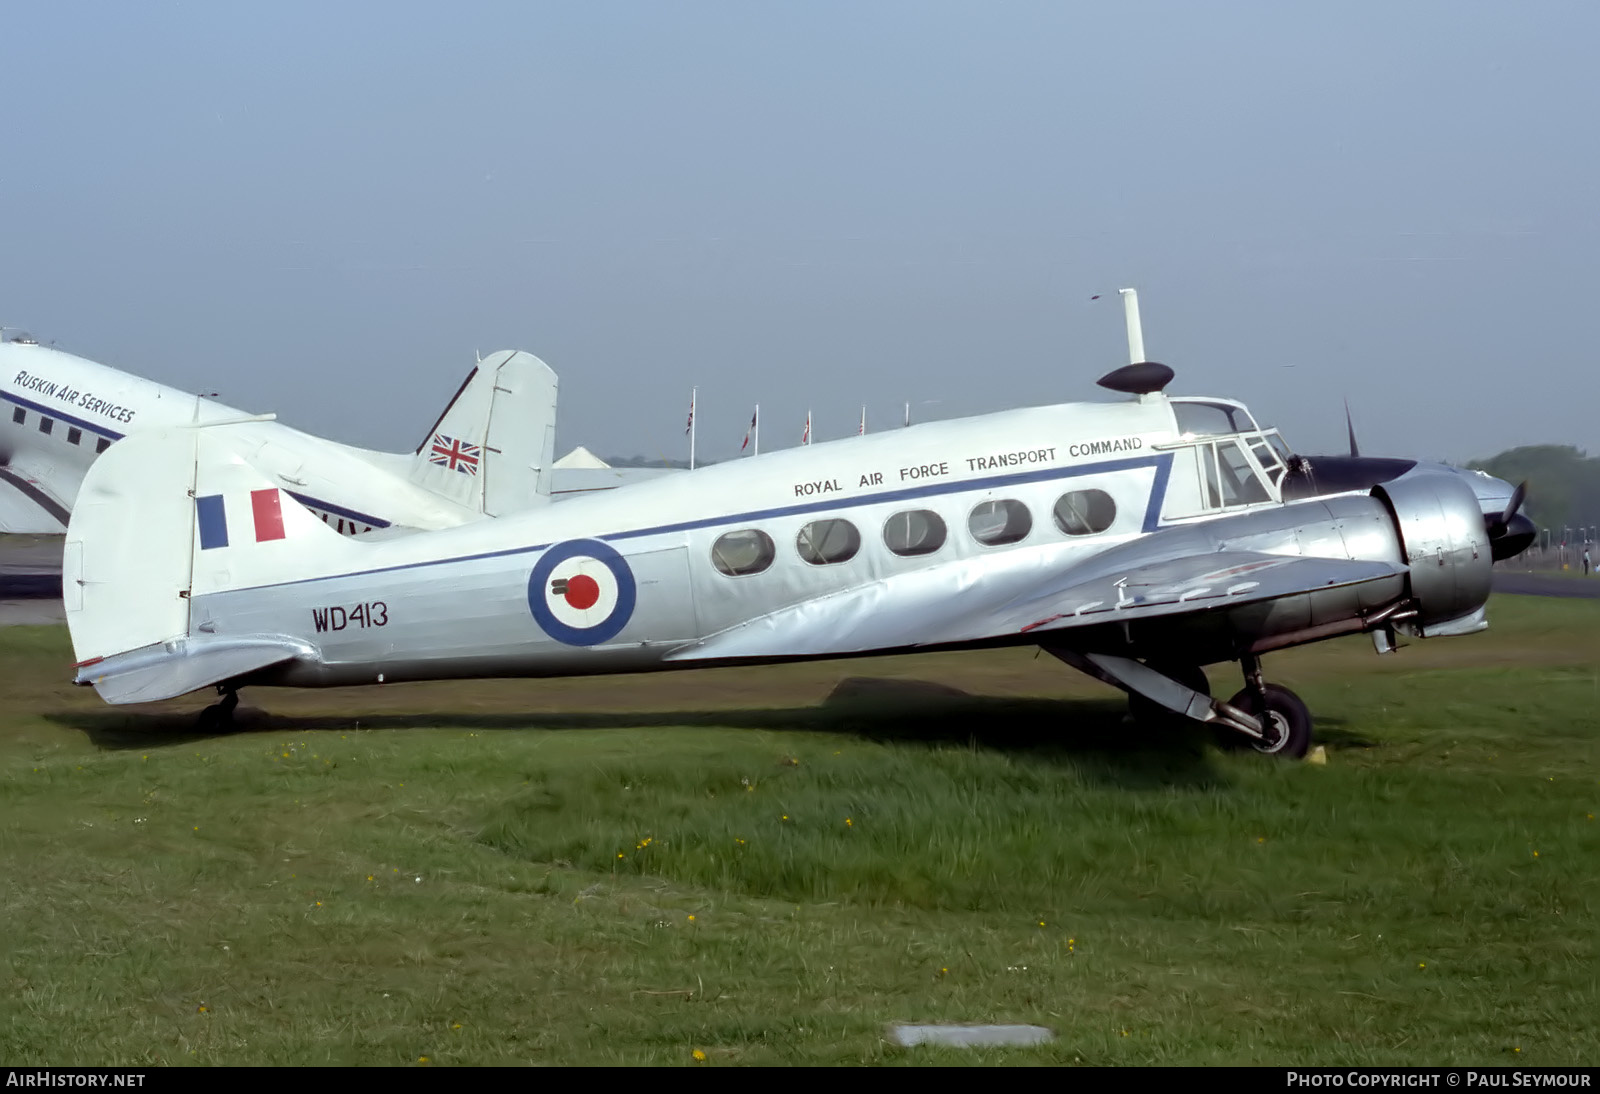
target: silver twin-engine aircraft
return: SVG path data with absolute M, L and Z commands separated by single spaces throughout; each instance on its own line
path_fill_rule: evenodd
M 1022 409 L 872 434 L 725 463 L 495 520 L 391 539 L 341 537 L 259 465 L 250 428 L 227 423 L 146 430 L 118 444 L 88 471 L 67 537 L 63 587 L 80 682 L 113 704 L 159 700 L 214 686 L 222 696 L 203 720 L 225 723 L 244 685 L 319 687 L 465 677 L 531 677 L 631 672 L 889 653 L 1031 644 L 1131 694 L 1137 715 L 1208 722 L 1265 753 L 1304 754 L 1312 719 L 1296 695 L 1261 678 L 1264 652 L 1365 631 L 1384 652 L 1397 636 L 1464 635 L 1484 628 L 1492 559 L 1519 553 L 1532 538 L 1519 489 L 1479 473 L 1403 460 L 1300 457 L 1237 401 L 1164 395 L 1172 370 L 1139 362 L 1101 379 L 1122 401 Z M 1202 666 L 1239 661 L 1245 686 L 1225 702 L 1213 698 Z
M 557 377 L 546 364 L 528 353 L 503 351 L 478 362 L 415 453 L 395 454 L 359 449 L 294 430 L 265 415 L 254 415 L 102 365 L 20 336 L 0 341 L 0 533 L 63 533 L 89 467 L 109 448 L 144 430 L 227 424 L 230 444 L 290 498 L 340 534 L 378 536 L 448 527 L 550 501 L 557 391 Z

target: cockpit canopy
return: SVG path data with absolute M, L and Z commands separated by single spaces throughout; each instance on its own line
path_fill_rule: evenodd
M 1179 437 L 1173 442 L 1156 447 L 1176 453 L 1164 516 L 1171 518 L 1208 515 L 1230 508 L 1282 501 L 1282 483 L 1293 453 L 1276 429 L 1262 429 L 1244 405 L 1229 400 L 1210 398 L 1171 398 Z

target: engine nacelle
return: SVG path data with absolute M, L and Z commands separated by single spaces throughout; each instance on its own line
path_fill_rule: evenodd
M 1481 613 L 1490 593 L 1493 560 L 1481 506 L 1471 486 L 1456 474 L 1424 472 L 1406 475 L 1374 487 L 1373 494 L 1384 501 L 1393 517 L 1400 539 L 1403 560 L 1408 564 L 1411 596 L 1417 602 L 1419 614 L 1414 622 L 1423 636 L 1481 629 Z

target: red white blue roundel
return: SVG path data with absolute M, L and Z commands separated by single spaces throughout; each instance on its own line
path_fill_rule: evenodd
M 597 540 L 574 540 L 555 545 L 546 551 L 534 568 L 529 580 L 528 599 L 533 618 L 549 636 L 567 645 L 588 646 L 606 642 L 620 632 L 632 616 L 636 600 L 636 584 L 627 563 L 615 549 Z

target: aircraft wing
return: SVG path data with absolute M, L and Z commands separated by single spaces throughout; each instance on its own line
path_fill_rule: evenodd
M 1323 589 L 1391 579 L 1406 572 L 1400 563 L 1265 554 L 1241 551 L 1214 551 L 1117 567 L 1093 560 L 1065 568 L 1045 554 L 964 560 L 806 601 L 729 629 L 669 655 L 670 660 L 812 656 L 950 644 L 1062 630 L 1108 622 L 1211 611 Z

